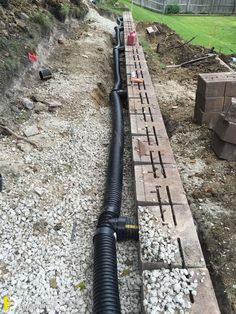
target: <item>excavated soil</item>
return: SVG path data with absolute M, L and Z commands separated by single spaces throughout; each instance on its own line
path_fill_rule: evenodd
M 235 210 L 236 198 L 236 163 L 221 160 L 216 156 L 211 148 L 211 142 L 212 132 L 205 127 L 196 125 L 193 121 L 193 116 L 197 79 L 198 73 L 217 72 L 228 72 L 218 61 L 213 59 L 182 68 L 166 68 L 166 65 L 173 65 L 203 56 L 210 51 L 202 47 L 184 43 L 174 32 L 164 25 L 156 24 L 160 32 L 155 37 L 150 39 L 145 32 L 145 28 L 151 25 L 139 23 L 137 27 L 142 39 L 146 41 L 146 52 L 149 66 L 158 99 L 171 143 L 193 215 L 198 227 L 198 232 L 211 275 L 222 313 L 228 314 L 236 312 L 236 250 L 235 244 L 236 238 L 236 214 Z M 159 42 L 159 53 L 156 53 L 156 47 Z

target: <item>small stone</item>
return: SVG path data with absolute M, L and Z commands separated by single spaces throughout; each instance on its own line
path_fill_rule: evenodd
M 34 104 L 31 100 L 27 98 L 23 98 L 21 101 L 24 108 L 29 109 L 27 110 L 32 110 L 34 108 Z
M 57 224 L 52 228 L 56 231 L 60 231 L 58 230 L 62 229 L 63 225 L 62 227 L 62 223 L 59 223 Z
M 37 126 L 33 125 L 34 126 L 31 126 L 27 128 L 23 131 L 26 137 L 34 136 L 35 135 L 39 134 L 39 130 Z
M 39 113 L 44 111 L 48 111 L 48 106 L 43 103 L 39 102 L 37 102 L 36 104 L 35 102 L 35 106 L 34 109 L 36 113 Z
M 6 24 L 2 21 L 0 21 L 0 28 L 5 28 Z
M 17 148 L 21 150 L 23 152 L 29 153 L 31 150 L 31 145 L 25 142 L 21 141 L 20 140 L 17 144 Z
M 26 24 L 22 21 L 20 20 L 16 20 L 16 22 L 17 26 L 24 30 L 26 28 Z
M 12 105 L 11 108 L 12 111 L 17 114 L 20 114 L 20 111 L 18 107 L 14 105 Z
M 58 41 L 59 44 L 64 44 L 65 42 L 65 37 L 63 35 L 59 37 L 57 41 Z
M 22 12 L 21 13 L 20 11 L 19 16 L 22 20 L 28 20 L 29 18 L 29 17 L 26 13 Z
M 36 187 L 34 190 L 34 192 L 40 196 L 41 197 L 46 191 L 46 189 L 44 188 Z

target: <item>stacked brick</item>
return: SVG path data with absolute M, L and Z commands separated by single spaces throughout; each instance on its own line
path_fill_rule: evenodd
M 205 124 L 211 129 L 213 129 L 216 122 L 220 113 L 227 110 L 231 103 L 232 97 L 236 97 L 236 73 L 232 72 L 227 72 L 225 73 L 214 73 L 200 74 L 198 78 L 198 82 L 196 96 L 196 101 L 194 113 L 194 120 L 200 125 Z
M 127 46 L 127 35 L 136 29 L 130 12 L 125 12 L 123 16 L 124 24 L 125 55 L 127 87 L 132 141 L 132 148 L 135 182 L 136 200 L 140 230 L 140 238 L 139 261 L 144 283 L 145 283 L 147 271 L 152 275 L 155 270 L 171 269 L 194 270 L 194 274 L 205 273 L 207 278 L 199 287 L 197 296 L 190 295 L 186 297 L 192 305 L 188 313 L 207 313 L 216 314 L 220 313 L 208 271 L 205 262 L 191 213 L 170 144 L 148 69 L 142 47 L 137 43 L 133 46 Z M 167 241 L 171 237 L 171 241 L 164 250 L 163 255 L 153 258 L 147 245 L 148 242 L 156 243 L 158 233 L 164 239 L 167 233 Z M 143 299 L 147 300 L 149 296 L 144 284 L 143 288 Z M 160 290 L 163 283 L 158 281 L 156 291 Z M 149 313 L 144 305 L 143 313 Z M 173 250 L 175 257 L 171 259 Z M 160 312 L 154 309 L 155 314 Z M 169 255 L 168 248 L 172 250 Z
M 227 111 L 222 113 L 218 115 L 217 121 L 214 127 L 214 133 L 212 143 L 212 147 L 216 154 L 219 158 L 226 159 L 232 161 L 236 161 L 236 98 L 232 98 L 231 104 L 227 110 Z

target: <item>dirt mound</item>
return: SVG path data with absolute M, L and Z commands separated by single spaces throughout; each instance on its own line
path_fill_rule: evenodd
M 146 34 L 146 28 L 151 25 L 146 23 L 138 23 L 137 29 L 148 42 L 153 53 L 157 55 L 164 67 L 166 65 L 180 64 L 187 61 L 194 59 L 203 57 L 210 53 L 214 52 L 214 48 L 210 49 L 205 48 L 201 46 L 196 45 L 192 45 L 191 42 L 194 38 L 190 38 L 188 43 L 182 39 L 171 29 L 167 26 L 163 24 L 157 23 L 152 24 L 152 25 L 156 25 L 159 31 L 154 37 L 151 37 Z M 191 65 L 191 69 L 192 73 L 196 73 L 217 72 L 221 72 L 226 70 L 219 62 L 219 61 L 211 58 Z M 157 48 L 158 44 L 158 53 L 156 52 Z M 190 67 L 187 64 L 186 67 Z
M 19 1 L 13 0 L 0 0 L 0 82 L 0 93 L 3 93 L 9 85 L 14 75 L 20 71 L 23 67 L 30 63 L 27 57 L 27 53 L 30 51 L 35 51 L 41 39 L 50 35 L 53 28 L 59 22 L 65 22 L 66 18 L 72 16 L 76 18 L 81 18 L 87 13 L 87 7 L 79 0 L 49 0 L 34 1 L 30 0 Z

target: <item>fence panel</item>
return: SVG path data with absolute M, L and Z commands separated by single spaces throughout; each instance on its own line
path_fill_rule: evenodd
M 200 14 L 198 13 L 207 14 L 236 14 L 236 0 L 132 0 L 137 4 L 153 10 L 160 12 L 164 12 L 166 5 L 171 4 L 178 4 L 180 7 L 180 12 L 185 13 L 189 12 L 190 13 Z

